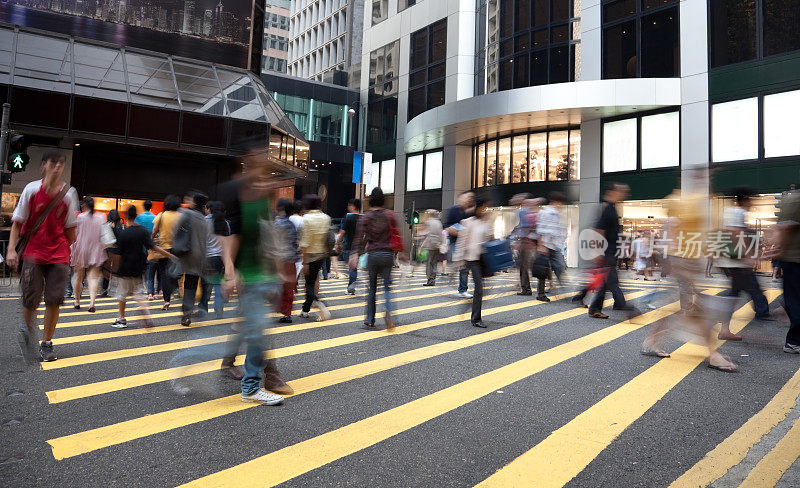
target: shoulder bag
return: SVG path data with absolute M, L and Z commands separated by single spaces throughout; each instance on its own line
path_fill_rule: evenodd
M 22 267 L 22 255 L 24 252 L 33 235 L 36 234 L 47 217 L 57 204 L 63 200 L 69 190 L 69 185 L 65 184 L 56 196 L 47 206 L 37 219 L 34 224 L 28 232 L 21 236 L 15 247 L 18 257 L 17 273 L 21 273 Z

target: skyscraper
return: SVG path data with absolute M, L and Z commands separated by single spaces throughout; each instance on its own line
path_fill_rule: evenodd
M 184 15 L 183 26 L 182 33 L 189 34 L 193 33 L 194 22 L 195 6 L 195 0 L 185 0 L 184 7 Z
M 202 33 L 206 36 L 210 36 L 211 34 L 213 22 L 213 14 L 212 10 L 208 9 L 209 10 L 205 10 L 203 21 L 203 26 Z

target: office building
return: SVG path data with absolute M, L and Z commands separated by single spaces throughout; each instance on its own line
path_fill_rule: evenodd
M 264 41 L 263 45 L 262 72 L 271 72 L 286 73 L 288 64 L 290 11 L 291 0 L 267 0 L 265 6 Z

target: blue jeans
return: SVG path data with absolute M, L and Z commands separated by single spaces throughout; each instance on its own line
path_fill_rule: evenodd
M 352 251 L 348 250 L 343 250 L 341 254 L 342 261 L 348 266 L 348 287 L 353 287 L 357 280 L 358 269 L 357 265 L 354 269 L 349 269 L 349 259 Z
M 265 315 L 271 311 L 267 301 L 277 292 L 277 286 L 273 283 L 260 283 L 256 284 L 245 284 L 240 291 L 240 299 L 244 317 L 241 331 L 228 341 L 223 365 L 232 360 L 237 355 L 241 342 L 245 341 L 246 355 L 244 366 L 245 373 L 241 385 L 242 394 L 251 394 L 259 389 L 263 371 L 266 365 L 265 352 L 269 346 L 268 337 L 264 333 L 269 320 Z
M 466 266 L 462 266 L 459 270 L 459 279 L 458 292 L 461 293 L 467 292 L 468 286 L 469 268 Z M 450 246 L 448 250 L 448 256 L 447 258 L 448 262 L 452 263 L 453 252 L 454 252 L 456 245 L 456 241 L 451 241 Z
M 368 253 L 367 266 L 369 277 L 369 286 L 366 306 L 365 319 L 365 323 L 374 324 L 376 309 L 376 301 L 378 274 L 382 277 L 384 287 L 385 307 L 387 314 L 393 311 L 391 300 L 391 273 L 394 262 L 393 253 L 389 251 L 374 251 Z
M 153 295 L 161 289 L 161 276 L 159 273 L 158 280 L 158 287 L 155 286 L 156 280 L 156 275 L 158 267 L 158 260 L 151 260 L 147 261 L 146 272 L 146 280 L 147 290 L 149 295 Z
M 790 327 L 786 337 L 786 343 L 793 345 L 800 345 L 800 263 L 782 261 L 780 264 L 783 274 L 784 300 L 784 306 L 790 321 Z

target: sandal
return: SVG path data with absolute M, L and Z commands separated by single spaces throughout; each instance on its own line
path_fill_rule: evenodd
M 739 335 L 731 333 L 727 334 L 720 333 L 719 332 L 718 337 L 719 340 L 730 341 L 738 342 L 743 340 L 743 337 Z
M 96 312 L 96 308 L 93 306 L 88 309 L 89 314 L 90 313 L 94 313 Z
M 639 352 L 643 355 L 652 357 L 663 358 L 671 358 L 670 354 L 662 350 L 658 349 L 646 349 L 644 348 Z
M 727 372 L 732 373 L 738 371 L 738 366 L 734 363 L 728 358 L 724 356 L 721 357 L 726 361 L 726 363 L 717 365 L 711 364 L 709 361 L 708 368 L 717 370 L 723 372 Z
M 609 317 L 608 315 L 604 314 L 601 312 L 590 312 L 589 315 L 591 317 L 601 319 L 608 319 Z
M 169 309 L 170 303 L 171 302 L 166 302 L 162 307 L 162 311 L 167 311 Z

